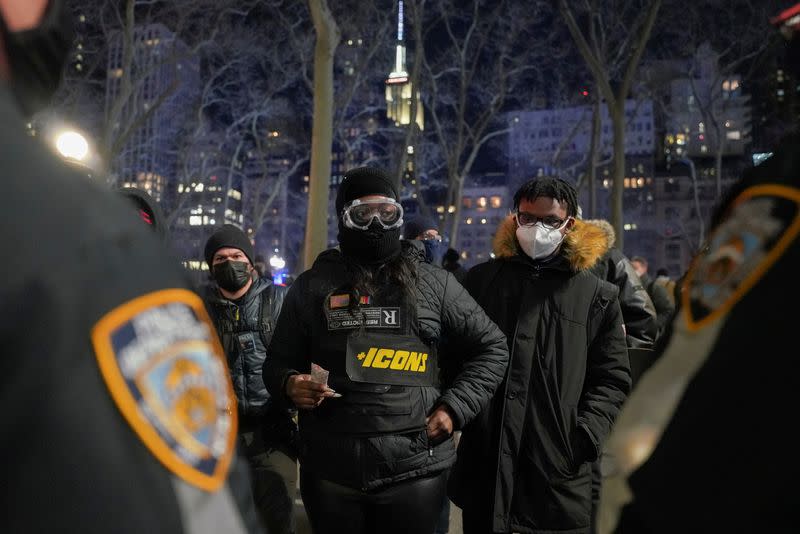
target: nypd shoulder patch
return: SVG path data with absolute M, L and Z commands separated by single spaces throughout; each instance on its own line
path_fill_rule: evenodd
M 800 229 L 800 190 L 776 184 L 754 186 L 741 193 L 732 204 L 726 218 L 715 230 L 709 239 L 708 245 L 695 259 L 686 277 L 682 294 L 683 315 L 690 331 L 699 330 L 726 313 L 749 291 L 784 253 L 796 238 Z
M 235 446 L 237 420 L 233 393 L 221 347 L 200 298 L 186 289 L 167 289 L 142 296 L 121 305 L 104 316 L 92 329 L 92 341 L 101 372 L 113 399 L 125 418 L 155 457 L 172 472 L 190 484 L 208 491 L 215 491 L 224 483 Z

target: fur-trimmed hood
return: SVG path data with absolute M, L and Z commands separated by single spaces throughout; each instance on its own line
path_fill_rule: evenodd
M 611 247 L 614 239 L 613 234 L 613 229 L 606 223 L 611 231 L 611 237 L 598 221 L 576 220 L 570 232 L 566 235 L 561 253 L 567 260 L 572 270 L 576 272 L 591 269 Z M 513 215 L 509 215 L 500 224 L 493 240 L 493 251 L 497 258 L 507 258 L 524 255 L 516 237 L 516 222 Z
M 583 221 L 584 222 L 598 227 L 605 232 L 609 242 L 609 248 L 614 247 L 616 240 L 616 235 L 613 227 L 610 222 L 602 219 L 588 219 Z

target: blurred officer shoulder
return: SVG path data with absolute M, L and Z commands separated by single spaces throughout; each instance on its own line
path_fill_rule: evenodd
M 65 525 L 86 532 L 243 532 L 246 526 L 236 505 L 247 501 L 229 493 L 228 474 L 233 458 L 236 422 L 231 389 L 221 349 L 200 298 L 190 291 L 183 271 L 156 236 L 130 214 L 125 201 L 67 167 L 35 139 L 25 133 L 24 122 L 8 89 L 0 84 L 0 154 L 5 178 L 0 222 L 8 251 L 0 267 L 0 342 L 4 355 L 0 377 L 4 435 L 17 437 L 3 442 L 6 459 L 5 482 L 15 490 L 6 494 L 3 508 L 16 511 L 3 517 L 7 531 L 40 531 Z

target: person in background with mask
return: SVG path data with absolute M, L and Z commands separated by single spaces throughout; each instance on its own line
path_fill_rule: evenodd
M 438 226 L 433 219 L 423 216 L 419 216 L 407 222 L 403 228 L 403 238 L 409 240 L 416 240 L 421 241 L 425 249 L 425 259 L 427 263 L 434 265 L 440 265 L 445 251 L 443 239 L 438 230 Z
M 202 534 L 260 532 L 244 465 L 234 454 L 236 415 L 230 411 L 235 402 L 223 355 L 202 302 L 188 287 L 183 271 L 151 231 L 133 217 L 126 201 L 102 189 L 66 165 L 38 140 L 25 132 L 28 116 L 46 105 L 55 90 L 72 41 L 66 1 L 0 0 L 0 160 L 4 171 L 2 227 L 9 229 L 6 243 L 13 251 L 0 266 L 0 362 L 0 402 L 3 406 L 1 442 L 4 490 L 0 492 L 0 532 L 163 533 Z
M 262 379 L 262 369 L 274 327 L 287 289 L 273 284 L 269 279 L 259 277 L 253 265 L 254 252 L 252 244 L 244 232 L 232 225 L 223 225 L 208 238 L 204 252 L 214 283 L 207 288 L 205 299 L 222 342 L 236 395 L 239 421 L 239 444 L 250 463 L 254 500 L 263 522 L 270 534 L 286 534 L 294 531 L 293 507 L 296 488 L 297 472 L 295 443 L 296 429 L 292 412 L 271 399 Z
M 512 352 L 506 379 L 490 404 L 463 432 L 458 450 L 458 460 L 449 480 L 450 499 L 463 509 L 464 533 L 554 532 L 587 533 L 591 531 L 591 463 L 597 459 L 609 430 L 629 391 L 631 378 L 617 287 L 589 272 L 610 245 L 603 230 L 576 219 L 577 201 L 575 189 L 565 181 L 549 176 L 527 182 L 514 195 L 514 211 L 500 226 L 493 242 L 496 259 L 471 268 L 464 286 L 506 335 Z
M 447 471 L 456 459 L 452 433 L 468 422 L 487 404 L 505 373 L 508 354 L 504 336 L 450 273 L 424 262 L 421 242 L 400 240 L 403 211 L 392 177 L 385 170 L 364 167 L 346 171 L 336 195 L 340 248 L 322 252 L 309 270 L 300 275 L 289 290 L 268 353 L 263 376 L 273 398 L 286 398 L 300 409 L 301 457 L 301 491 L 314 533 L 384 534 L 432 534 L 446 490 Z M 465 350 L 437 354 L 438 345 L 444 337 L 463 339 Z M 438 365 L 459 369 L 447 387 L 438 384 Z

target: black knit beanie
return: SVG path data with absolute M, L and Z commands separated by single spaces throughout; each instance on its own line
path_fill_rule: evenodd
M 375 227 L 376 222 L 367 230 L 359 230 L 348 228 L 344 225 L 342 216 L 345 205 L 355 199 L 370 195 L 381 195 L 399 201 L 397 190 L 388 172 L 381 169 L 370 167 L 362 167 L 347 171 L 337 191 L 336 204 L 338 228 L 338 239 L 342 253 L 362 264 L 378 264 L 383 263 L 397 256 L 400 252 L 400 228 L 389 230 Z
M 254 263 L 254 249 L 247 235 L 240 229 L 230 224 L 226 224 L 215 231 L 209 238 L 205 246 L 204 255 L 209 268 L 211 267 L 214 255 L 219 249 L 227 247 L 235 248 L 240 250 L 247 256 L 252 266 Z
M 415 239 L 427 231 L 433 229 L 438 231 L 439 227 L 437 223 L 432 218 L 421 216 L 419 216 L 406 223 L 403 229 L 403 235 L 405 239 L 411 240 Z
M 337 216 L 340 220 L 345 205 L 355 199 L 368 195 L 382 195 L 399 201 L 399 196 L 392 179 L 388 172 L 382 169 L 371 167 L 360 167 L 346 172 L 342 181 L 337 190 L 336 205 Z

